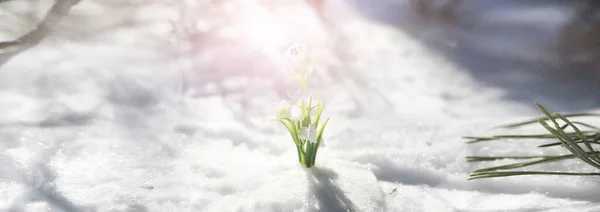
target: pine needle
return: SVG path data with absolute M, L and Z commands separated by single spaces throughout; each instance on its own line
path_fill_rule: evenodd
M 487 137 L 477 137 L 469 136 L 463 138 L 468 139 L 467 143 L 475 143 L 485 141 L 491 141 L 508 139 L 517 140 L 535 139 L 556 140 L 550 143 L 539 145 L 538 148 L 556 147 L 558 146 L 566 149 L 573 154 L 563 155 L 533 156 L 470 156 L 466 157 L 468 162 L 480 162 L 509 159 L 516 160 L 529 160 L 524 162 L 511 163 L 503 165 L 478 169 L 473 172 L 468 180 L 526 175 L 560 175 L 583 176 L 599 176 L 600 172 L 596 173 L 571 172 L 529 171 L 505 171 L 546 163 L 551 163 L 563 160 L 576 158 L 600 170 L 600 151 L 594 151 L 593 145 L 600 145 L 600 128 L 578 121 L 571 121 L 566 117 L 600 116 L 600 114 L 590 113 L 576 113 L 563 115 L 559 113 L 551 113 L 540 104 L 536 102 L 535 104 L 545 117 L 542 117 L 517 123 L 500 126 L 500 128 L 515 128 L 531 124 L 538 123 L 550 133 L 543 134 L 505 135 L 498 135 Z M 586 131 L 579 130 L 579 126 L 591 129 Z M 567 129 L 572 129 L 572 132 L 566 132 Z M 563 123 L 559 125 L 559 121 Z

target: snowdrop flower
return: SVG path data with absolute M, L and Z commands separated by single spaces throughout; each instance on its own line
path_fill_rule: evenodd
M 296 80 L 299 85 L 301 90 L 304 90 L 308 88 L 308 79 L 313 70 L 312 62 L 309 56 L 307 55 L 304 47 L 299 45 L 295 45 L 288 49 L 285 54 L 290 60 L 291 64 L 291 70 L 294 80 Z
M 291 118 L 291 113 L 290 111 L 291 107 L 290 103 L 285 100 L 282 100 L 279 104 L 277 108 L 277 118 L 281 119 L 284 118 Z
M 308 79 L 313 69 L 310 58 L 306 54 L 303 47 L 296 46 L 289 49 L 286 53 L 291 61 L 291 73 L 300 86 L 300 89 L 288 99 L 282 100 L 277 109 L 277 119 L 273 120 L 279 122 L 286 127 L 294 143 L 297 150 L 299 163 L 308 168 L 315 166 L 316 156 L 319 146 L 323 146 L 323 140 L 322 136 L 324 129 L 328 122 L 329 118 L 323 121 L 320 119 L 325 105 L 319 100 L 315 103 L 312 96 L 309 94 L 308 85 Z
M 277 111 L 276 115 L 277 119 L 282 119 L 301 120 L 302 118 L 302 112 L 299 108 L 294 105 L 289 101 L 284 99 L 280 101 L 279 106 L 278 104 L 276 112 Z
M 312 124 L 307 127 L 303 127 L 299 135 L 299 138 L 307 141 L 313 143 L 317 143 L 317 127 Z

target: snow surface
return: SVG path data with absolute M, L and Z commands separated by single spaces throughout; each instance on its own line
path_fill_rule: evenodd
M 116 31 L 88 39 L 72 40 L 55 37 L 11 61 L 0 72 L 0 211 L 345 211 L 600 211 L 598 194 L 600 180 L 590 177 L 530 176 L 468 181 L 468 174 L 480 165 L 466 163 L 465 155 L 542 154 L 530 151 L 534 145 L 514 142 L 466 145 L 460 137 L 489 131 L 489 127 L 539 114 L 529 104 L 505 98 L 506 90 L 480 83 L 465 71 L 401 30 L 358 15 L 356 9 L 341 1 L 328 1 L 328 15 L 340 31 L 328 31 L 320 25 L 312 10 L 301 1 L 277 1 L 231 1 L 224 6 L 232 21 L 210 36 L 211 41 L 194 61 L 196 69 L 190 70 L 187 63 L 175 60 L 172 51 L 160 51 L 150 47 L 139 30 Z M 326 146 L 319 150 L 316 167 L 309 170 L 300 167 L 293 145 L 282 126 L 270 121 L 280 100 L 289 89 L 280 54 L 291 41 L 306 44 L 318 63 L 313 85 L 329 103 L 323 116 L 332 117 L 325 134 Z M 565 166 L 554 164 L 536 167 L 542 170 L 562 170 Z M 565 162 L 588 170 L 587 166 L 576 161 Z M 540 128 L 532 127 L 521 132 L 539 132 Z M 548 150 L 549 155 L 561 150 Z M 530 14 L 512 18 L 528 18 Z

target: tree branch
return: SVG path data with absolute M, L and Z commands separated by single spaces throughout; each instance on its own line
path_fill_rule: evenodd
M 17 55 L 35 46 L 51 33 L 53 28 L 63 17 L 67 15 L 70 9 L 81 0 L 55 0 L 54 4 L 48 12 L 43 20 L 38 23 L 33 29 L 33 30 L 13 41 L 4 42 L 0 42 L 0 68 L 11 59 Z

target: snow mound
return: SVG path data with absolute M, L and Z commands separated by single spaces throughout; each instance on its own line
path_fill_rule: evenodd
M 359 16 L 342 1 L 331 1 L 332 22 L 339 25 L 338 37 L 331 39 L 317 26 L 302 28 L 306 19 L 296 22 L 297 12 L 314 15 L 302 1 L 227 1 L 228 12 L 245 11 L 232 18 L 237 25 L 223 25 L 220 33 L 210 34 L 211 43 L 198 56 L 196 69 L 181 66 L 168 51 L 159 51 L 142 45 L 111 43 L 120 37 L 111 33 L 87 40 L 44 43 L 12 60 L 0 72 L 0 210 L 19 211 L 378 211 L 468 211 L 491 210 L 524 211 L 557 211 L 569 209 L 593 211 L 599 208 L 597 192 L 600 188 L 597 179 L 578 177 L 521 177 L 475 181 L 466 181 L 470 172 L 480 167 L 466 162 L 465 156 L 472 154 L 488 155 L 538 152 L 516 152 L 524 143 L 491 144 L 487 146 L 465 144 L 461 137 L 483 131 L 494 125 L 538 114 L 519 103 L 503 99 L 504 90 L 480 84 L 467 73 L 396 28 L 375 23 Z M 274 25 L 288 23 L 289 34 L 301 31 L 296 38 L 305 38 L 318 63 L 314 83 L 328 103 L 323 116 L 332 117 L 324 136 L 327 146 L 319 150 L 316 167 L 306 170 L 299 165 L 294 145 L 283 127 L 270 121 L 282 96 L 281 73 L 272 60 L 277 57 L 286 39 L 261 37 L 271 25 L 254 28 L 264 20 Z M 344 38 L 336 47 L 338 56 L 329 41 Z M 248 29 L 255 34 L 246 38 L 239 33 Z M 132 31 L 129 37 L 145 37 Z M 562 168 L 546 165 L 543 170 Z M 261 42 L 272 41 L 261 50 Z
M 370 172 L 358 167 L 340 163 L 321 164 L 317 167 L 309 169 L 304 169 L 294 166 L 283 168 L 273 172 L 262 180 L 268 183 L 259 188 L 236 195 L 228 195 L 211 204 L 208 211 L 222 211 L 226 210 L 245 211 L 366 211 L 370 212 L 385 211 L 386 207 L 384 196 L 374 175 Z M 232 208 L 232 202 L 236 202 L 236 206 Z

